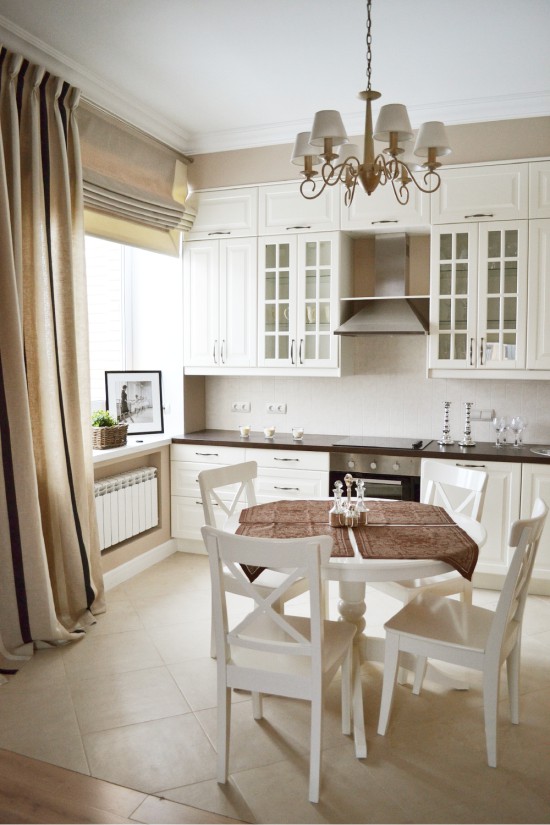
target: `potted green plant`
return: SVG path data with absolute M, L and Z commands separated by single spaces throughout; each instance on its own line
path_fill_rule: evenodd
M 119 423 L 108 411 L 100 409 L 92 412 L 92 443 L 93 449 L 104 449 L 122 446 L 126 445 L 128 424 L 126 423 Z

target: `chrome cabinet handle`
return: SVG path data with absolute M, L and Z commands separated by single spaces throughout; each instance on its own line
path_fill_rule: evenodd
M 465 214 L 464 219 L 477 218 L 490 217 L 494 217 L 494 213 L 474 213 L 476 214 L 466 215 Z
M 223 235 L 230 235 L 231 233 L 231 231 L 223 231 L 219 230 L 217 231 L 213 231 L 208 233 L 208 236 Z
M 295 339 L 292 339 L 291 346 L 291 364 L 293 365 L 295 364 L 294 355 L 295 343 Z
M 465 463 L 455 462 L 455 466 L 459 467 L 481 469 L 485 467 L 487 465 L 479 464 L 471 464 Z
M 217 360 L 216 351 L 218 342 L 216 338 L 214 341 L 213 350 L 212 356 L 213 356 L 214 363 L 216 364 L 218 363 Z
M 473 355 L 474 343 L 474 339 L 473 336 L 470 340 L 470 347 L 469 360 L 470 366 L 473 366 Z
M 297 487 L 282 487 L 275 485 L 274 484 L 274 489 L 288 491 L 295 490 L 293 491 L 298 491 L 301 489 Z
M 196 450 L 195 455 L 200 456 L 212 456 L 219 457 L 219 454 L 217 453 L 205 453 L 197 452 Z
M 224 352 L 225 346 L 225 339 L 222 340 L 220 355 L 221 363 L 224 364 L 225 364 L 225 356 Z
M 371 225 L 375 225 L 392 224 L 396 224 L 400 222 L 396 219 L 381 219 L 383 220 L 371 221 Z
M 287 232 L 288 231 L 293 230 L 306 230 L 311 229 L 311 225 L 298 225 L 294 226 L 290 226 L 286 227 Z
M 287 462 L 299 462 L 300 460 L 301 459 L 293 458 L 284 458 L 274 457 L 275 462 L 276 461 Z
M 484 338 L 482 337 L 480 341 L 480 354 L 479 352 L 480 360 L 480 365 L 484 365 Z
M 303 346 L 303 339 L 300 339 L 299 350 L 299 363 L 302 364 L 303 364 L 302 352 Z

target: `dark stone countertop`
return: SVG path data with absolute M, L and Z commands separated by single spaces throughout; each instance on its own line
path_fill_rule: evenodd
M 519 448 L 508 446 L 498 448 L 491 442 L 478 442 L 475 447 L 461 448 L 456 444 L 446 447 L 439 446 L 436 440 L 431 441 L 423 450 L 403 449 L 391 450 L 384 447 L 371 447 L 367 448 L 336 445 L 336 443 L 346 437 L 342 435 L 306 434 L 301 442 L 294 441 L 290 433 L 276 433 L 273 439 L 267 440 L 261 431 L 253 431 L 248 438 L 241 438 L 237 430 L 217 430 L 213 429 L 193 432 L 172 437 L 172 443 L 179 444 L 212 445 L 234 447 L 246 447 L 258 449 L 288 449 L 348 453 L 360 453 L 384 455 L 395 455 L 437 458 L 469 459 L 473 461 L 494 461 L 550 464 L 550 457 L 542 456 L 531 452 L 531 447 L 536 445 L 526 444 Z

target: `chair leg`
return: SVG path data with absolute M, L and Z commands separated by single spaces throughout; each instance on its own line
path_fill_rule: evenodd
M 341 667 L 341 676 L 342 680 L 341 691 L 342 734 L 346 735 L 351 734 L 351 681 L 352 659 L 352 652 L 350 647 Z
M 516 644 L 510 653 L 506 661 L 507 678 L 509 699 L 511 720 L 513 724 L 519 724 L 519 686 L 520 664 L 520 651 L 521 653 L 520 639 L 518 638 Z
M 471 581 L 464 579 L 462 585 L 462 589 L 460 595 L 460 600 L 465 604 L 472 605 L 472 598 L 473 590 Z
M 313 697 L 311 703 L 311 721 L 310 744 L 310 766 L 309 789 L 309 801 L 315 803 L 319 802 L 320 774 L 321 758 L 322 736 L 322 721 L 323 703 L 322 692 L 318 695 Z
M 414 680 L 412 693 L 419 696 L 421 690 L 427 667 L 427 657 L 417 656 L 416 662 Z
M 379 735 L 385 735 L 390 714 L 399 660 L 399 635 L 387 630 L 385 644 L 385 654 L 383 684 L 378 729 Z
M 497 726 L 498 710 L 499 688 L 499 667 L 494 667 L 484 671 L 483 693 L 485 729 L 487 754 L 488 763 L 490 767 L 497 767 Z
M 263 717 L 263 709 L 262 694 L 258 692 L 254 691 L 252 694 L 252 698 L 253 718 L 256 720 L 261 720 Z
M 215 634 L 213 620 L 211 623 L 211 628 L 210 651 L 210 657 L 214 659 L 216 659 L 216 649 Z
M 218 690 L 218 713 L 217 736 L 217 749 L 218 753 L 217 764 L 217 779 L 218 783 L 225 784 L 227 780 L 230 737 L 231 711 L 231 689 L 222 684 Z

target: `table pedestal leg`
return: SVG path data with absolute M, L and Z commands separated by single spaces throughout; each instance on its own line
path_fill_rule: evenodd
M 366 609 L 365 596 L 366 586 L 364 582 L 339 582 L 339 589 L 340 599 L 338 603 L 338 610 L 341 620 L 347 621 L 356 626 L 356 633 L 354 639 L 352 670 L 352 691 L 354 740 L 357 758 L 365 758 L 367 754 L 362 696 L 361 667 L 361 649 L 365 624 L 364 614 Z

